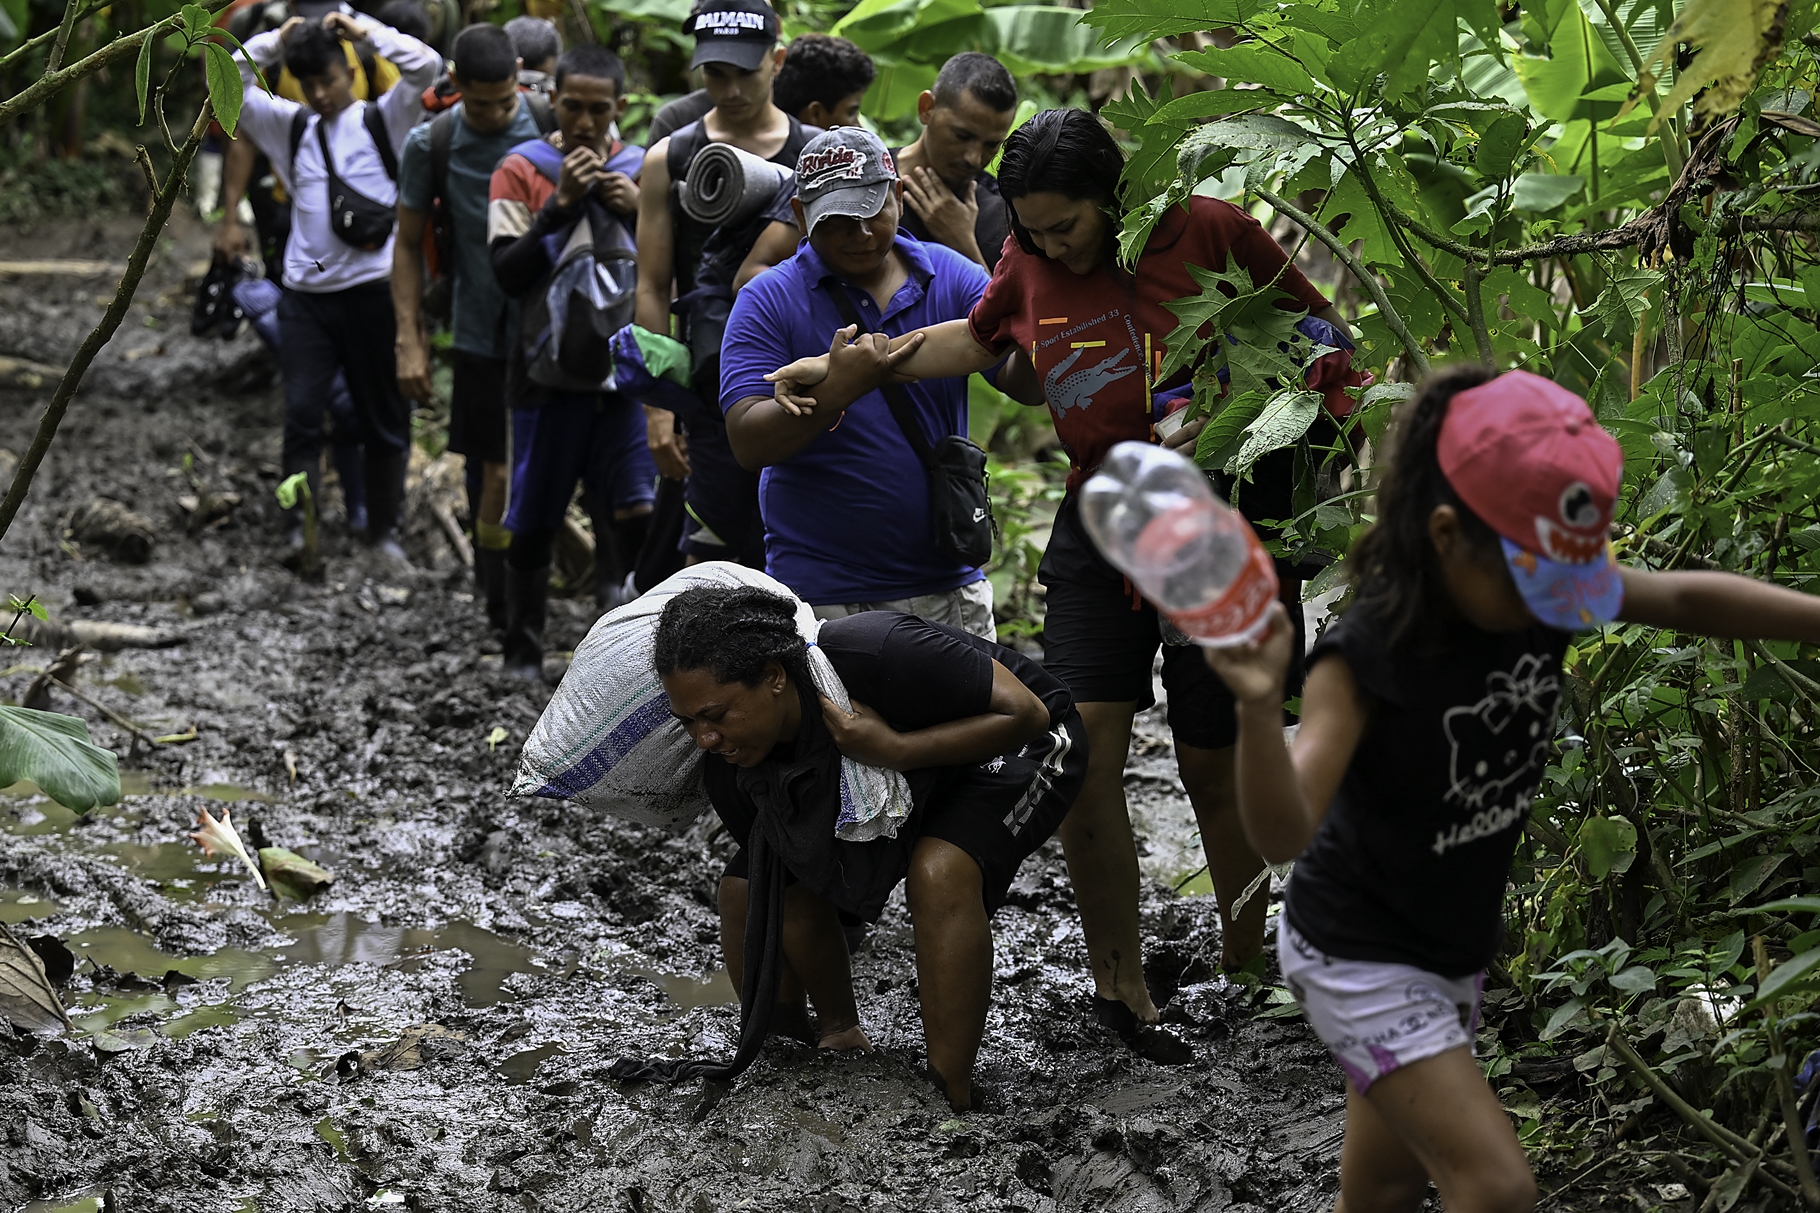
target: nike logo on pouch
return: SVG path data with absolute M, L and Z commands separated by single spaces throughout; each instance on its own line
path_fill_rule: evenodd
M 976 507 L 972 521 L 978 523 L 986 518 L 986 512 L 984 508 Z

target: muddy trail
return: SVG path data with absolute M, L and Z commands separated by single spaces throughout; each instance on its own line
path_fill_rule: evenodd
M 518 748 L 550 693 L 511 681 L 476 643 L 483 630 L 464 571 L 426 503 L 447 469 L 429 466 L 413 491 L 410 576 L 387 575 L 346 537 L 333 492 L 326 506 L 327 575 L 306 584 L 276 564 L 279 403 L 271 364 L 249 332 L 232 344 L 189 337 L 186 277 L 206 254 L 206 234 L 179 214 L 119 335 L 101 355 L 0 555 L 0 590 L 39 597 L 57 620 L 144 625 L 177 644 L 96 653 L 51 706 L 80 715 L 122 759 L 126 799 L 81 817 L 18 785 L 0 798 L 0 916 L 24 936 L 61 940 L 74 964 L 61 988 L 79 1031 L 53 1040 L 0 1031 L 0 1198 L 5 1209 L 222 1211 L 606 1209 L 1312 1210 L 1332 1207 L 1342 1115 L 1340 1075 L 1299 1022 L 1256 1018 L 1261 994 L 1214 975 L 1218 930 L 1211 896 L 1178 896 L 1170 886 L 1200 864 L 1191 817 L 1155 712 L 1146 716 L 1127 777 L 1146 853 L 1144 920 L 1153 990 L 1201 1060 L 1171 1069 L 1138 1058 L 1090 1021 L 1080 929 L 1056 844 L 1028 863 L 996 928 L 996 992 L 979 1073 L 987 1110 L 957 1119 L 922 1078 L 910 930 L 900 893 L 854 962 L 872 1056 L 830 1056 L 780 1040 L 731 1088 L 620 1086 L 606 1072 L 622 1052 L 732 1054 L 738 1008 L 719 961 L 713 891 L 730 846 L 704 822 L 684 837 L 650 832 L 557 804 L 506 798 Z M 112 274 L 0 277 L 0 355 L 60 367 L 97 316 Z M 334 885 L 305 903 L 279 902 L 184 839 L 203 807 L 333 870 Z M 138 221 L 128 216 L 4 234 L 0 257 L 123 259 Z M 151 523 L 150 561 L 124 564 L 67 531 L 94 497 L 117 500 Z M 12 450 L 23 450 L 50 388 L 25 366 L 0 391 Z M 0 698 L 17 703 L 56 651 L 46 645 L 9 653 Z M 572 649 L 593 618 L 586 602 L 553 603 L 551 648 Z

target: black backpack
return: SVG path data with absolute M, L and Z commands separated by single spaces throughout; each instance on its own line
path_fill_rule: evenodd
M 546 283 L 523 299 L 520 314 L 519 339 L 527 379 L 543 387 L 560 392 L 600 392 L 614 372 L 610 338 L 633 321 L 636 301 L 636 243 L 629 226 L 590 196 L 582 221 L 545 239 L 553 250 L 553 269 Z M 541 138 L 513 148 L 552 182 L 560 176 L 562 154 Z M 642 165 L 644 149 L 627 145 L 607 161 L 606 170 L 635 175 Z M 588 239 L 577 239 L 582 223 L 588 224 Z
M 316 129 L 319 145 L 324 160 L 329 194 L 331 229 L 338 238 L 363 251 L 376 251 L 390 238 L 396 221 L 395 207 L 372 200 L 342 181 L 335 168 L 326 134 L 319 119 Z M 396 182 L 398 169 L 397 160 L 381 110 L 375 101 L 365 102 L 361 121 L 376 147 L 388 178 Z M 290 134 L 290 149 L 293 172 L 297 154 L 307 130 L 309 110 L 301 106 L 294 114 Z

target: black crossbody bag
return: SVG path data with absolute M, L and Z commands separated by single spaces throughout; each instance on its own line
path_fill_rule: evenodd
M 988 490 L 987 453 L 965 436 L 947 434 L 932 446 L 918 421 L 914 405 L 903 384 L 887 383 L 880 389 L 899 428 L 927 473 L 935 549 L 965 566 L 984 567 L 992 555 L 995 524 Z M 841 283 L 830 280 L 826 285 L 845 324 L 857 326 L 856 336 L 866 331 Z
M 360 193 L 342 180 L 336 171 L 323 125 L 319 119 L 316 131 L 326 171 L 331 230 L 336 237 L 358 249 L 372 251 L 381 248 L 392 235 L 396 219 L 395 207 L 377 202 Z M 397 181 L 397 162 L 385 126 L 384 117 L 376 103 L 367 102 L 362 117 L 362 124 L 374 142 L 388 177 Z M 293 119 L 291 146 L 293 164 L 302 139 L 308 115 L 306 110 L 299 109 Z

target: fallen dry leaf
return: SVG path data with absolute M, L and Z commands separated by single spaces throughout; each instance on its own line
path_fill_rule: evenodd
M 37 953 L 24 943 L 4 924 L 0 924 L 0 1014 L 26 1031 L 52 1031 L 72 1027 L 69 1018 L 49 981 L 43 964 Z
M 333 882 L 332 872 L 284 848 L 266 847 L 259 850 L 258 857 L 271 887 L 280 896 L 302 901 Z

